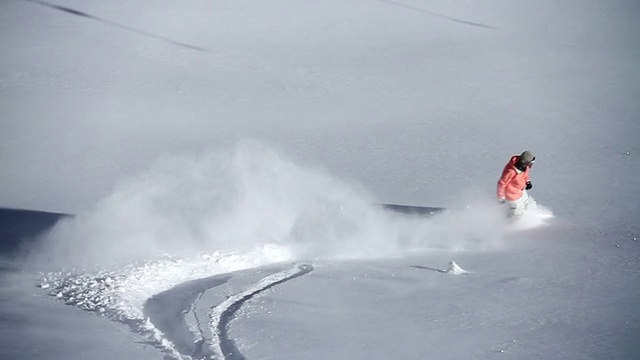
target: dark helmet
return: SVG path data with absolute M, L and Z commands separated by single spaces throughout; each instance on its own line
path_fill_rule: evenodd
M 528 165 L 534 162 L 535 160 L 535 156 L 529 151 L 524 151 L 520 156 L 519 158 L 519 162 L 523 165 Z
M 515 164 L 515 167 L 521 171 L 524 171 L 527 167 L 531 167 L 532 166 L 534 161 L 535 161 L 535 156 L 529 151 L 524 151 L 518 158 L 518 159 Z

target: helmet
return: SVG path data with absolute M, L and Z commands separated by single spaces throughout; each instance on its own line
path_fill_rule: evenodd
M 519 162 L 523 165 L 528 165 L 534 162 L 535 160 L 535 156 L 529 151 L 525 151 L 520 155 L 519 160 Z

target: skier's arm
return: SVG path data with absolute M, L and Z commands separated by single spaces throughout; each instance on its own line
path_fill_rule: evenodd
M 499 200 L 501 199 L 505 199 L 505 192 L 507 184 L 512 180 L 516 172 L 512 171 L 504 171 L 502 175 L 497 184 L 497 196 Z

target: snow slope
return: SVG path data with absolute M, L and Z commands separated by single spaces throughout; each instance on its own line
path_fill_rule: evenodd
M 637 190 L 640 81 L 639 4 L 635 1 L 393 1 L 327 0 L 152 1 L 126 2 L 9 0 L 0 4 L 0 168 L 0 206 L 72 213 L 37 243 L 23 241 L 29 256 L 17 256 L 13 249 L 23 236 L 3 236 L 2 271 L 0 358 L 135 358 L 386 359 L 390 358 L 513 359 L 629 359 L 639 357 L 638 336 L 640 194 Z M 536 153 L 532 195 L 556 215 L 545 226 L 511 232 L 493 201 L 496 178 L 509 156 L 526 148 Z M 381 203 L 445 207 L 449 211 L 430 217 L 409 217 L 381 209 Z M 453 260 L 468 273 L 444 272 Z

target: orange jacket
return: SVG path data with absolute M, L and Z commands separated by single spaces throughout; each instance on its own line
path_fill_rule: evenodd
M 502 175 L 497 184 L 497 193 L 498 199 L 505 199 L 508 201 L 514 201 L 522 197 L 527 182 L 530 180 L 529 175 L 529 166 L 523 171 L 518 170 L 515 165 L 519 157 L 518 155 L 514 155 L 504 168 Z

